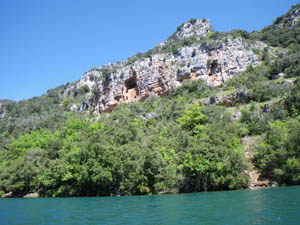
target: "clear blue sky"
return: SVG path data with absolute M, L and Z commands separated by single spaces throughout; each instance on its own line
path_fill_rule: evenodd
M 267 25 L 271 24 L 274 18 L 287 12 L 293 4 L 298 4 L 298 0 L 192 0 L 151 0 L 147 1 L 139 0 L 28 0 L 0 0 L 0 99 L 7 99 L 20 100 L 43 94 L 49 89 L 65 83 L 77 80 L 92 67 L 97 67 L 110 62 L 121 61 L 139 52 L 147 51 L 160 42 L 164 41 L 175 31 L 177 26 L 191 18 L 209 18 L 214 29 L 218 31 L 227 31 L 238 28 L 250 31 L 260 29 Z

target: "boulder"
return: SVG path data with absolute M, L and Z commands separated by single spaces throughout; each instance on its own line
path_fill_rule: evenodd
M 33 192 L 35 193 L 29 193 L 22 197 L 25 198 L 38 198 L 39 197 L 39 193 L 37 192 Z
M 7 192 L 9 193 L 5 193 L 3 197 L 5 198 L 9 198 L 13 197 L 13 192 Z

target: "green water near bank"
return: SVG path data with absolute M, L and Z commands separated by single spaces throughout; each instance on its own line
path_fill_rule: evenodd
M 287 187 L 268 189 L 215 192 L 205 193 L 153 196 L 112 197 L 93 198 L 50 198 L 28 199 L 0 199 L 0 224 L 107 224 L 203 224 L 207 225 L 212 224 L 234 225 L 247 224 L 280 224 L 289 225 L 300 224 L 300 186 Z

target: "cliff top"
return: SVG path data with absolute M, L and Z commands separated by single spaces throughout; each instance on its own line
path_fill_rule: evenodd
M 195 19 L 193 18 L 188 21 L 177 27 L 177 31 L 168 39 L 171 40 L 180 40 L 193 36 L 206 36 L 209 32 L 213 31 L 213 29 L 209 21 L 210 20 L 205 18 L 199 19 Z
M 293 5 L 291 9 L 285 14 L 281 16 L 276 18 L 274 22 L 275 25 L 277 25 L 282 28 L 284 27 L 288 27 L 290 28 L 300 23 L 298 23 L 300 20 L 300 4 L 295 4 L 297 5 Z

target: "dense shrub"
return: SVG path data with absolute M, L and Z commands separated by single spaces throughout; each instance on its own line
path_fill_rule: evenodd
M 162 46 L 158 46 L 144 54 L 139 53 L 127 60 L 127 66 L 140 59 L 159 53 L 177 53 L 180 47 L 200 44 L 210 49 L 216 49 L 229 38 L 241 37 L 245 39 L 261 40 L 275 47 L 286 48 L 279 50 L 280 54 L 272 54 L 280 48 L 256 52 L 262 55 L 262 64 L 256 67 L 250 66 L 246 71 L 235 76 L 221 88 L 209 88 L 202 80 L 184 81 L 180 87 L 171 91 L 167 97 L 149 97 L 143 102 L 135 102 L 128 104 L 118 105 L 112 113 L 95 117 L 84 114 L 70 112 L 71 105 L 80 103 L 90 90 L 87 85 L 74 90 L 69 84 L 48 91 L 46 95 L 19 102 L 1 101 L 0 114 L 6 116 L 0 117 L 0 193 L 12 191 L 15 196 L 21 196 L 27 193 L 38 191 L 44 196 L 102 196 L 116 194 L 135 195 L 236 189 L 245 188 L 249 186 L 249 177 L 245 172 L 248 168 L 248 163 L 245 157 L 241 138 L 247 135 L 253 136 L 260 135 L 263 141 L 256 150 L 254 164 L 262 176 L 280 184 L 300 184 L 300 158 L 300 124 L 299 120 L 300 106 L 300 80 L 285 85 L 283 79 L 277 80 L 279 73 L 285 73 L 286 77 L 299 77 L 299 39 L 299 23 L 292 27 L 287 16 L 277 18 L 274 24 L 258 32 L 249 33 L 241 30 L 234 30 L 230 33 L 218 32 L 211 32 L 204 38 L 192 37 L 181 40 L 176 39 L 174 35 Z M 214 96 L 239 93 L 241 90 L 245 95 L 243 100 L 230 108 L 214 105 L 198 105 L 203 99 Z M 101 75 L 102 82 L 109 82 L 110 77 L 116 74 L 119 66 L 115 64 L 96 69 Z M 91 98 L 97 102 L 99 90 L 94 87 Z M 232 119 L 232 112 L 242 113 L 240 118 Z M 90 76 L 90 81 L 97 81 L 98 77 Z
M 285 100 L 285 104 L 287 109 L 291 116 L 298 116 L 300 113 L 300 79 L 297 79 L 295 82 L 294 86 L 291 90 L 289 94 Z
M 299 152 L 300 130 L 300 125 L 299 121 L 295 120 L 291 120 L 284 122 L 276 121 L 272 123 L 266 134 L 265 140 L 260 145 L 255 156 L 254 161 L 256 167 L 260 170 L 262 177 L 275 181 L 282 185 L 283 184 L 291 185 L 300 184 L 300 156 Z

